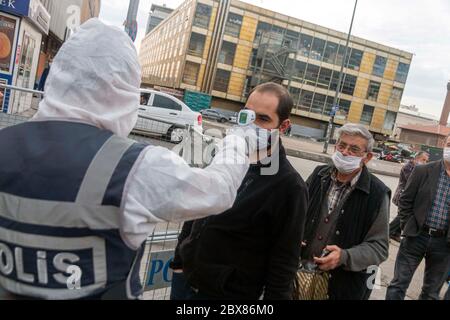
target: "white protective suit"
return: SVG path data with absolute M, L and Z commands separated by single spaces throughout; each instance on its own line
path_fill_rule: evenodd
M 46 85 L 45 96 L 33 121 L 58 120 L 81 122 L 91 124 L 103 129 L 107 129 L 120 136 L 127 137 L 136 123 L 140 96 L 141 71 L 135 47 L 127 34 L 118 28 L 107 26 L 97 19 L 91 19 L 83 25 L 63 46 L 54 60 Z M 215 159 L 228 159 L 229 161 L 214 160 L 207 169 L 193 169 L 174 153 L 165 148 L 152 146 L 146 148 L 130 174 L 126 183 L 122 205 L 122 222 L 121 231 L 123 239 L 131 248 L 137 249 L 152 232 L 157 222 L 174 221 L 186 221 L 220 213 L 232 207 L 238 189 L 248 169 L 249 165 L 245 152 L 245 139 L 230 134 L 223 141 Z

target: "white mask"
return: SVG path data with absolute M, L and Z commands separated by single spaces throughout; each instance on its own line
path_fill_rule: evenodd
M 362 163 L 363 158 L 362 157 L 350 156 L 344 156 L 341 152 L 337 151 L 336 151 L 332 157 L 333 162 L 336 168 L 340 173 L 344 174 L 348 174 L 352 173 L 360 168 Z
M 257 149 L 258 151 L 262 150 L 266 150 L 270 148 L 271 146 L 271 130 L 264 129 L 252 123 L 247 126 L 246 129 L 255 130 L 258 138 L 258 145 Z
M 450 162 L 450 147 L 446 147 L 448 148 L 444 148 L 444 152 L 443 156 L 445 161 L 448 162 Z

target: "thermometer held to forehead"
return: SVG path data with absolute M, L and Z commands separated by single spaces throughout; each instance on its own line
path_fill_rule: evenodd
M 256 114 L 253 110 L 245 109 L 241 111 L 240 112 L 238 116 L 238 125 L 242 126 L 246 126 L 253 123 L 256 119 Z

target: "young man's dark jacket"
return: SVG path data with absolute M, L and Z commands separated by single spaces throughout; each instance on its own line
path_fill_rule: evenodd
M 203 294 L 215 299 L 259 299 L 263 293 L 265 299 L 292 299 L 293 281 L 298 267 L 308 200 L 306 184 L 287 160 L 284 148 L 280 148 L 280 166 L 277 174 L 270 176 L 261 175 L 261 165 L 252 165 L 239 190 L 234 206 L 222 214 L 194 222 L 189 236 L 179 245 L 173 265 L 176 268 L 182 267 L 189 284 Z
M 377 217 L 382 202 L 386 195 L 391 195 L 391 191 L 376 177 L 369 173 L 368 169 L 364 166 L 360 177 L 348 199 L 343 206 L 338 219 L 336 229 L 329 244 L 336 245 L 342 249 L 348 249 L 357 246 L 363 242 L 369 230 Z M 321 213 L 322 203 L 327 201 L 327 193 L 331 183 L 331 174 L 335 167 L 327 165 L 317 167 L 307 182 L 309 190 L 309 206 L 305 231 L 305 236 L 304 241 L 309 244 L 315 236 Z M 330 300 L 365 300 L 369 298 L 371 291 L 367 285 L 367 280 L 372 274 L 366 272 L 366 270 L 359 272 L 348 271 L 340 267 L 330 272 L 331 277 L 329 283 L 329 294 Z

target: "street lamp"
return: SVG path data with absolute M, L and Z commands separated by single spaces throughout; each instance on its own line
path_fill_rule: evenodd
M 346 42 L 346 47 L 343 61 L 342 61 L 339 78 L 333 103 L 333 107 L 327 131 L 327 135 L 324 146 L 323 152 L 325 155 L 328 151 L 328 147 L 332 138 L 332 134 L 334 125 L 334 120 L 337 109 L 339 95 L 341 90 L 343 79 L 343 73 L 346 61 L 347 61 L 347 57 L 350 39 L 353 26 L 354 19 L 357 7 L 358 1 L 359 0 L 355 0 L 355 4 L 352 17 L 347 39 Z

